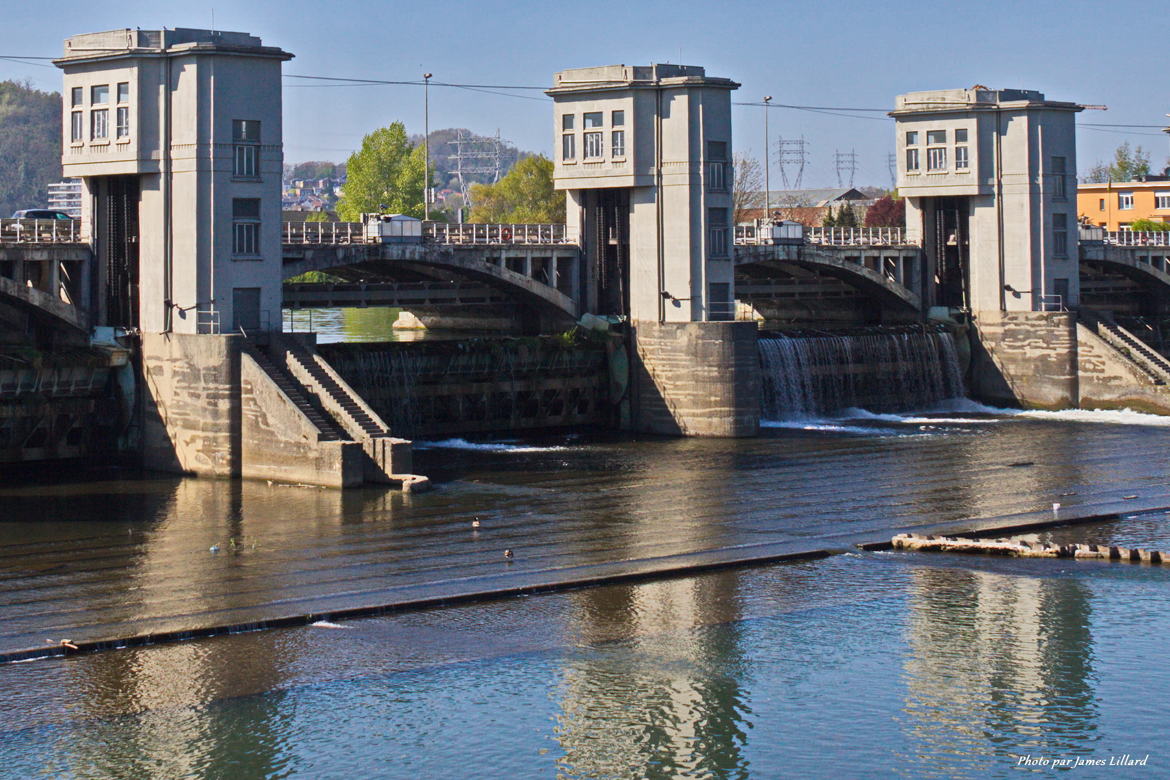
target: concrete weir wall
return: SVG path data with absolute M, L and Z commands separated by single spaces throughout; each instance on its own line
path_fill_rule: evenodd
M 1086 408 L 1091 409 L 1132 408 L 1160 414 L 1170 414 L 1170 393 L 1156 385 L 1123 354 L 1076 320 L 1073 313 L 1006 312 L 981 312 L 974 319 L 976 338 L 972 359 L 972 395 L 991 404 L 1046 409 Z
M 1075 408 L 1079 402 L 1075 315 L 1062 313 L 982 311 L 973 317 L 977 341 L 972 346 L 972 394 L 991 404 L 1047 409 Z
M 245 339 L 237 335 L 170 334 L 142 334 L 143 434 L 144 465 L 150 468 L 204 476 L 258 478 L 339 487 L 362 483 L 365 457 L 360 443 L 352 441 L 321 441 L 321 433 L 245 349 Z
M 754 322 L 707 322 L 663 323 L 636 321 L 632 325 L 633 351 L 633 428 L 640 431 L 672 435 L 720 437 L 748 437 L 758 434 L 760 411 L 760 365 L 757 350 L 757 328 Z

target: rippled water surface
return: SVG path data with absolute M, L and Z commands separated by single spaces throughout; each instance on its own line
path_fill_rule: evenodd
M 1165 638 L 1170 630 L 1169 569 L 1091 561 L 1018 560 L 897 553 L 849 553 L 820 560 L 224 637 L 0 666 L 0 777 L 423 777 L 428 778 L 1005 777 L 1023 758 L 1052 760 L 1150 758 L 1148 767 L 1077 768 L 1079 777 L 1170 776 Z M 329 593 L 333 604 L 402 587 L 510 577 L 609 560 L 630 560 L 774 540 L 819 543 L 911 524 L 1109 503 L 1156 501 L 1170 491 L 1170 428 L 1136 415 L 992 415 L 973 408 L 939 415 L 852 415 L 848 419 L 786 422 L 747 442 L 646 440 L 578 435 L 426 443 L 417 458 L 442 488 L 429 495 L 324 491 L 246 483 L 147 478 L 0 485 L 0 641 L 17 648 L 109 626 L 135 630 L 287 609 Z M 1045 532 L 1041 538 L 1170 549 L 1170 517 L 1160 512 Z M 518 551 L 514 564 L 499 559 L 505 545 Z

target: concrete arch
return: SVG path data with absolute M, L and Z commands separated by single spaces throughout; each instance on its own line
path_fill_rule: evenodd
M 22 308 L 29 309 L 40 315 L 49 317 L 58 324 L 62 324 L 85 333 L 89 330 L 88 316 L 85 312 L 47 292 L 21 284 L 12 279 L 0 276 L 0 299 L 16 304 Z
M 884 303 L 921 312 L 921 300 L 919 295 L 903 285 L 862 264 L 846 260 L 843 253 L 805 246 L 801 247 L 771 246 L 736 246 L 736 266 L 773 261 L 794 265 L 818 271 L 844 282 L 866 294 L 875 296 Z
M 284 248 L 284 278 L 288 279 L 309 271 L 326 271 L 336 268 L 364 265 L 377 265 L 383 267 L 401 264 L 403 268 L 414 265 L 448 270 L 475 281 L 481 281 L 505 292 L 520 300 L 548 308 L 575 320 L 579 315 L 577 301 L 555 288 L 489 260 L 501 254 L 500 247 L 456 247 L 428 244 L 385 244 L 307 245 L 287 244 Z M 518 247 L 508 251 L 550 253 L 550 247 Z
M 1155 254 L 1170 258 L 1170 247 L 1160 247 L 1104 246 L 1100 252 L 1083 252 L 1081 262 L 1097 264 L 1108 270 L 1118 272 L 1140 284 L 1148 284 L 1153 283 L 1159 286 L 1163 292 L 1170 292 L 1170 273 L 1155 266 L 1151 263 L 1138 261 L 1139 256 Z

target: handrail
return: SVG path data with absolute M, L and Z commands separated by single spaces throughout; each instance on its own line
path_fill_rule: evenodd
M 423 222 L 421 241 L 446 245 L 540 245 L 577 244 L 576 237 L 561 223 L 499 224 Z M 367 236 L 363 222 L 285 222 L 282 231 L 283 242 L 287 245 L 332 245 L 376 243 L 381 239 Z M 400 237 L 406 242 L 411 237 Z
M 76 219 L 0 219 L 0 243 L 82 243 L 81 221 Z
M 1105 244 L 1121 246 L 1147 246 L 1170 247 L 1170 231 L 1138 231 L 1122 230 L 1120 231 L 1103 231 L 1103 240 Z

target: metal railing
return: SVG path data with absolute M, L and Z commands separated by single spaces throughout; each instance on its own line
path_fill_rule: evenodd
M 284 244 L 340 244 L 365 243 L 364 226 L 358 222 L 284 222 L 283 240 Z
M 423 242 L 450 245 L 493 245 L 576 244 L 576 239 L 563 224 L 454 224 L 438 222 L 423 222 L 422 237 Z M 282 233 L 284 244 L 330 245 L 376 243 L 379 239 L 367 237 L 363 222 L 285 222 Z
M 811 244 L 841 246 L 899 246 L 910 245 L 906 238 L 904 229 L 897 227 L 864 227 L 852 228 L 830 227 L 805 228 L 805 242 Z
M 1147 246 L 1170 247 L 1170 232 L 1162 231 L 1133 231 L 1124 230 L 1120 231 L 1102 231 L 1103 239 L 1104 243 L 1121 246 Z M 1085 234 L 1082 230 L 1081 237 L 1085 241 Z
M 542 224 L 486 224 L 426 222 L 423 226 L 424 240 L 442 244 L 479 244 L 496 245 L 519 244 L 576 244 L 575 236 L 571 236 L 565 225 L 552 223 Z
M 76 219 L 0 219 L 0 242 L 7 243 L 78 243 L 82 242 L 81 221 Z

